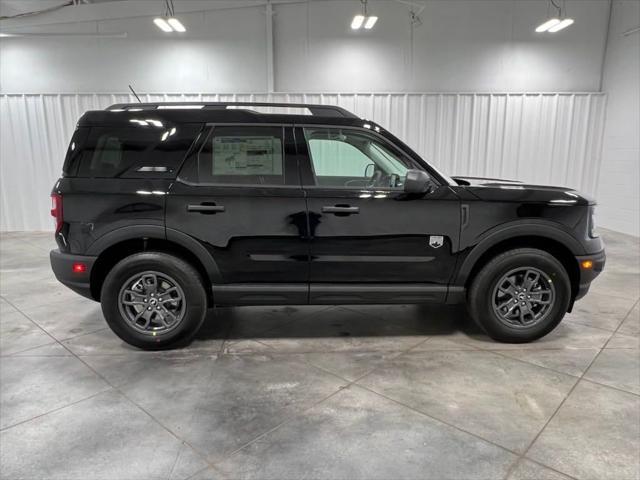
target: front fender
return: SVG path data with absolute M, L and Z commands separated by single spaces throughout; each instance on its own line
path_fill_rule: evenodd
M 586 254 L 584 247 L 576 238 L 562 228 L 562 225 L 534 219 L 527 219 L 507 223 L 493 228 L 482 234 L 473 244 L 469 245 L 470 251 L 464 258 L 452 282 L 453 285 L 465 285 L 470 273 L 477 262 L 488 250 L 503 241 L 518 238 L 534 237 L 551 240 L 564 246 L 575 256 Z

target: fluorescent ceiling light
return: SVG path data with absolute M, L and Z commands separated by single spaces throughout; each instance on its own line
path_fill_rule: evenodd
M 364 27 L 366 29 L 370 29 L 374 26 L 378 19 L 378 17 L 376 16 L 369 16 L 366 21 Z
M 548 29 L 548 32 L 553 33 L 557 32 L 573 24 L 574 23 L 574 19 L 570 18 L 565 18 L 557 24 Z
M 547 31 L 552 27 L 556 26 L 557 24 L 561 23 L 559 19 L 557 18 L 553 18 L 546 21 L 537 27 L 535 30 L 538 33 L 546 32 Z
M 352 21 L 351 26 L 352 29 L 356 30 L 361 28 L 364 22 L 365 18 L 363 15 L 355 15 Z
M 165 19 L 159 17 L 154 19 L 154 22 L 158 28 L 159 28 L 164 32 L 168 33 L 173 31 L 173 29 Z
M 186 32 L 186 29 L 183 25 L 177 18 L 172 17 L 167 20 L 168 24 L 177 32 L 181 33 Z

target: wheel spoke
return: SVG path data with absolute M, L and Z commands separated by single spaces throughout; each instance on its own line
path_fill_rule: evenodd
M 509 308 L 505 314 L 505 317 L 508 318 L 516 318 L 518 315 L 518 313 L 516 313 L 516 307 L 518 307 L 518 304 L 516 303 Z
M 124 300 L 123 299 L 122 304 L 129 306 L 133 306 L 137 305 L 144 306 L 146 305 L 146 303 L 142 301 L 134 301 Z
M 155 318 L 160 320 L 161 324 L 165 327 L 167 327 L 169 325 L 166 320 L 166 319 L 164 314 L 165 313 L 157 310 L 155 311 L 154 312 L 154 316 Z
M 499 305 L 498 304 L 498 309 L 501 310 L 506 307 L 510 305 L 512 302 L 512 300 L 510 299 Z
M 513 298 L 516 296 L 515 293 L 515 289 L 512 285 L 507 288 L 506 289 L 501 286 L 497 288 L 500 290 L 498 291 Z
M 544 300 L 540 299 L 532 298 L 528 300 L 532 303 L 533 303 L 541 305 L 549 305 L 552 303 L 551 299 Z
M 506 282 L 510 285 L 509 289 L 513 291 L 518 288 L 518 286 L 516 282 L 510 277 L 506 277 L 502 283 Z
M 133 323 L 143 329 L 147 329 L 150 323 L 150 315 L 145 315 L 146 311 L 146 309 L 144 309 L 138 313 L 134 318 L 134 319 Z M 144 321 L 144 324 L 140 325 L 138 321 L 141 317 Z
M 169 318 L 171 321 L 171 323 L 175 322 L 177 319 L 175 315 L 172 312 L 165 308 L 163 308 L 163 312 L 165 316 L 169 317 Z
M 123 304 L 131 306 L 134 305 L 145 305 L 145 296 L 139 293 L 132 290 L 124 290 L 124 297 L 122 301 Z
M 536 289 L 531 291 L 532 294 L 551 294 L 551 290 L 546 289 L 542 289 L 540 290 Z
M 176 292 L 178 291 L 177 287 L 173 286 L 167 289 L 162 292 L 162 295 L 166 295 L 171 293 Z
M 539 281 L 540 277 L 540 273 L 535 271 L 529 270 L 526 271 L 524 285 L 527 290 L 529 290 Z
M 145 289 L 148 293 L 156 293 L 158 288 L 158 280 L 156 274 L 152 273 L 145 275 L 142 278 Z

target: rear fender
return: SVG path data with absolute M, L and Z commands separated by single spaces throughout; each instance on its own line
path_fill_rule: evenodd
M 212 284 L 218 283 L 222 283 L 221 275 L 215 260 L 203 245 L 192 237 L 176 230 L 156 225 L 138 225 L 116 229 L 106 234 L 91 244 L 85 255 L 94 256 L 98 256 L 108 248 L 118 243 L 129 240 L 142 239 L 156 239 L 169 241 L 182 246 L 196 256 L 203 266 Z

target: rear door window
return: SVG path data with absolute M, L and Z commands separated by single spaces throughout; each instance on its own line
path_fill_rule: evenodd
M 198 156 L 196 177 L 195 182 L 202 184 L 254 185 L 267 185 L 276 186 L 285 184 L 285 156 L 283 128 L 262 126 L 223 126 L 214 128 Z
M 145 122 L 127 127 L 92 127 L 86 138 L 79 161 L 78 176 L 94 178 L 146 178 L 151 177 L 170 178 L 174 177 L 186 154 L 201 128 L 201 124 L 189 124 L 165 126 L 158 120 L 156 124 Z

